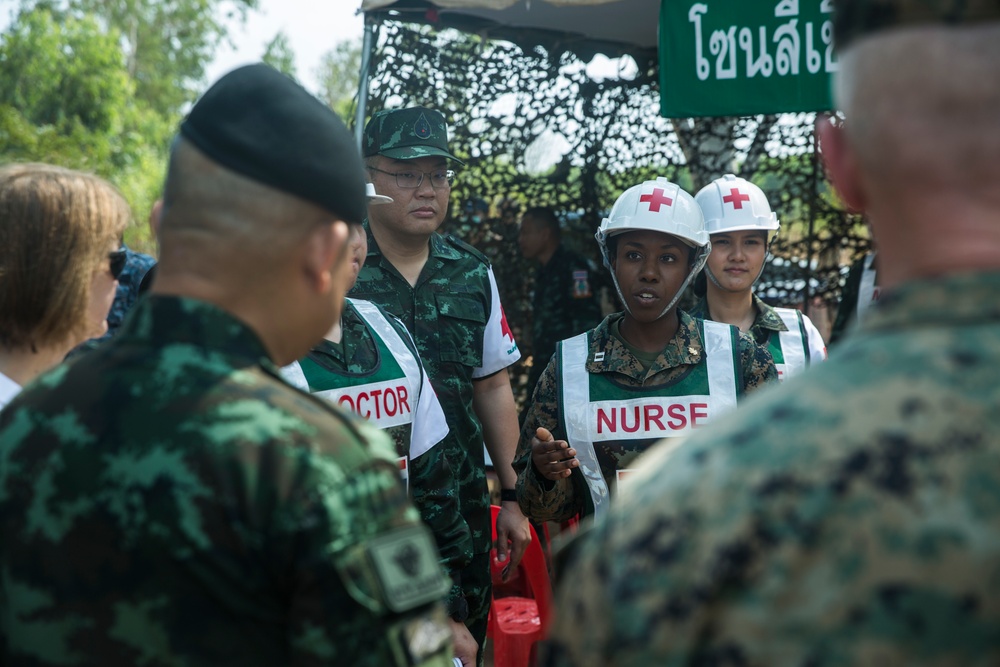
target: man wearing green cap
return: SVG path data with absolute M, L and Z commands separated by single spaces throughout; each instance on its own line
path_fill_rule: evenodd
M 845 203 L 868 216 L 879 245 L 880 304 L 823 364 L 759 395 L 750 406 L 714 423 L 672 451 L 661 444 L 601 524 L 568 551 L 548 664 L 581 666 L 698 665 L 927 666 L 1000 665 L 1000 309 L 1000 4 L 995 0 L 834 0 L 833 32 L 839 60 L 834 97 L 846 120 L 835 125 L 824 117 L 817 123 L 824 163 Z
M 521 356 L 503 314 L 491 266 L 483 255 L 458 239 L 436 233 L 448 212 L 452 177 L 448 161 L 459 162 L 449 150 L 444 115 L 432 109 L 416 107 L 376 113 L 365 127 L 362 150 L 370 179 L 379 193 L 391 197 L 394 202 L 368 208 L 369 253 L 351 295 L 377 303 L 404 322 L 412 335 L 446 415 L 450 432 L 442 449 L 455 471 L 460 508 L 472 534 L 472 564 L 457 574 L 465 597 L 449 599 L 457 655 L 470 665 L 476 655 L 481 663 L 491 591 L 489 554 L 492 539 L 483 447 L 484 441 L 503 487 L 502 508 L 497 527 L 499 558 L 515 568 L 530 540 L 529 527 L 518 506 L 513 491 L 516 478 L 510 465 L 518 437 L 516 410 L 506 368 Z
M 383 432 L 283 382 L 277 368 L 302 356 L 339 318 L 351 274 L 345 255 L 348 224 L 362 221 L 366 206 L 363 164 L 349 132 L 329 109 L 285 76 L 261 64 L 235 70 L 219 80 L 192 108 L 172 149 L 159 228 L 160 256 L 155 284 L 112 340 L 30 384 L 0 415 L 0 665 L 135 665 L 240 666 L 317 665 L 452 667 L 451 635 L 442 601 L 449 588 L 432 537 L 409 502 L 398 476 L 394 447 Z

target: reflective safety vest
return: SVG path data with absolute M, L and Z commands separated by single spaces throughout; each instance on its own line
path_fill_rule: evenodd
M 778 374 L 779 380 L 784 380 L 805 368 L 811 361 L 807 335 L 801 313 L 797 309 L 781 308 L 774 308 L 776 312 L 786 326 L 787 331 L 777 332 L 778 336 L 770 335 L 768 341 L 768 350 L 772 355 Z
M 379 365 L 373 372 L 362 375 L 333 371 L 318 364 L 307 357 L 282 369 L 282 374 L 289 383 L 332 402 L 365 418 L 381 429 L 412 428 L 416 403 L 420 395 L 422 377 L 419 361 L 395 329 L 374 304 L 363 300 L 347 299 L 366 323 L 378 349 Z M 419 451 L 397 451 L 401 475 L 406 481 L 408 464 L 407 457 L 416 458 L 425 452 L 426 448 Z
M 873 266 L 875 255 L 874 253 L 870 253 L 864 258 L 863 269 L 860 281 L 857 301 L 856 312 L 857 321 L 861 321 L 865 315 L 865 311 L 878 302 L 880 294 L 880 288 L 875 284 L 877 273 Z
M 659 439 L 681 437 L 735 407 L 738 393 L 737 377 L 742 374 L 738 353 L 738 328 L 711 321 L 698 320 L 705 347 L 704 361 L 696 365 L 686 376 L 676 383 L 651 387 L 621 386 L 602 373 L 592 374 L 585 371 L 589 349 L 589 333 L 584 333 L 560 343 L 560 412 L 567 441 L 574 450 L 589 491 L 589 503 L 585 503 L 598 518 L 607 511 L 610 492 L 629 473 L 628 464 Z

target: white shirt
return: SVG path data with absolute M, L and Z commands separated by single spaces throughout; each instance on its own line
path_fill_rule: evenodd
M 2 408 L 14 398 L 21 390 L 21 386 L 2 373 L 0 373 L 0 408 Z

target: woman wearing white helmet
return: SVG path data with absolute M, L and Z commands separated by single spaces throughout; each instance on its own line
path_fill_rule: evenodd
M 695 293 L 702 297 L 691 311 L 694 316 L 736 326 L 742 331 L 750 333 L 758 344 L 767 347 L 774 360 L 780 379 L 785 379 L 812 363 L 825 360 L 826 350 L 822 336 L 807 316 L 795 309 L 771 307 L 753 293 L 753 287 L 763 271 L 770 245 L 780 226 L 777 217 L 772 211 L 762 190 L 747 180 L 728 174 L 701 189 L 695 197 L 704 214 L 706 227 L 711 239 L 712 251 L 695 286 Z
M 634 459 L 660 438 L 680 437 L 732 408 L 743 393 L 777 377 L 769 354 L 732 326 L 698 321 L 675 307 L 679 297 L 704 262 L 711 247 L 701 211 L 692 196 L 662 177 L 630 188 L 619 197 L 608 217 L 603 220 L 596 236 L 625 312 L 612 314 L 593 330 L 561 342 L 538 382 L 521 434 L 513 469 L 518 472 L 517 497 L 523 512 L 538 521 L 564 521 L 578 514 L 604 514 L 609 496 Z

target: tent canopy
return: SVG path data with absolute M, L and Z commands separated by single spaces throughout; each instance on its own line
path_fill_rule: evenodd
M 371 15 L 381 14 L 408 21 L 429 23 L 513 42 L 523 47 L 541 45 L 549 49 L 568 50 L 578 53 L 602 53 L 610 57 L 627 54 L 634 56 L 639 63 L 656 63 L 657 29 L 660 0 L 363 0 L 361 10 Z

